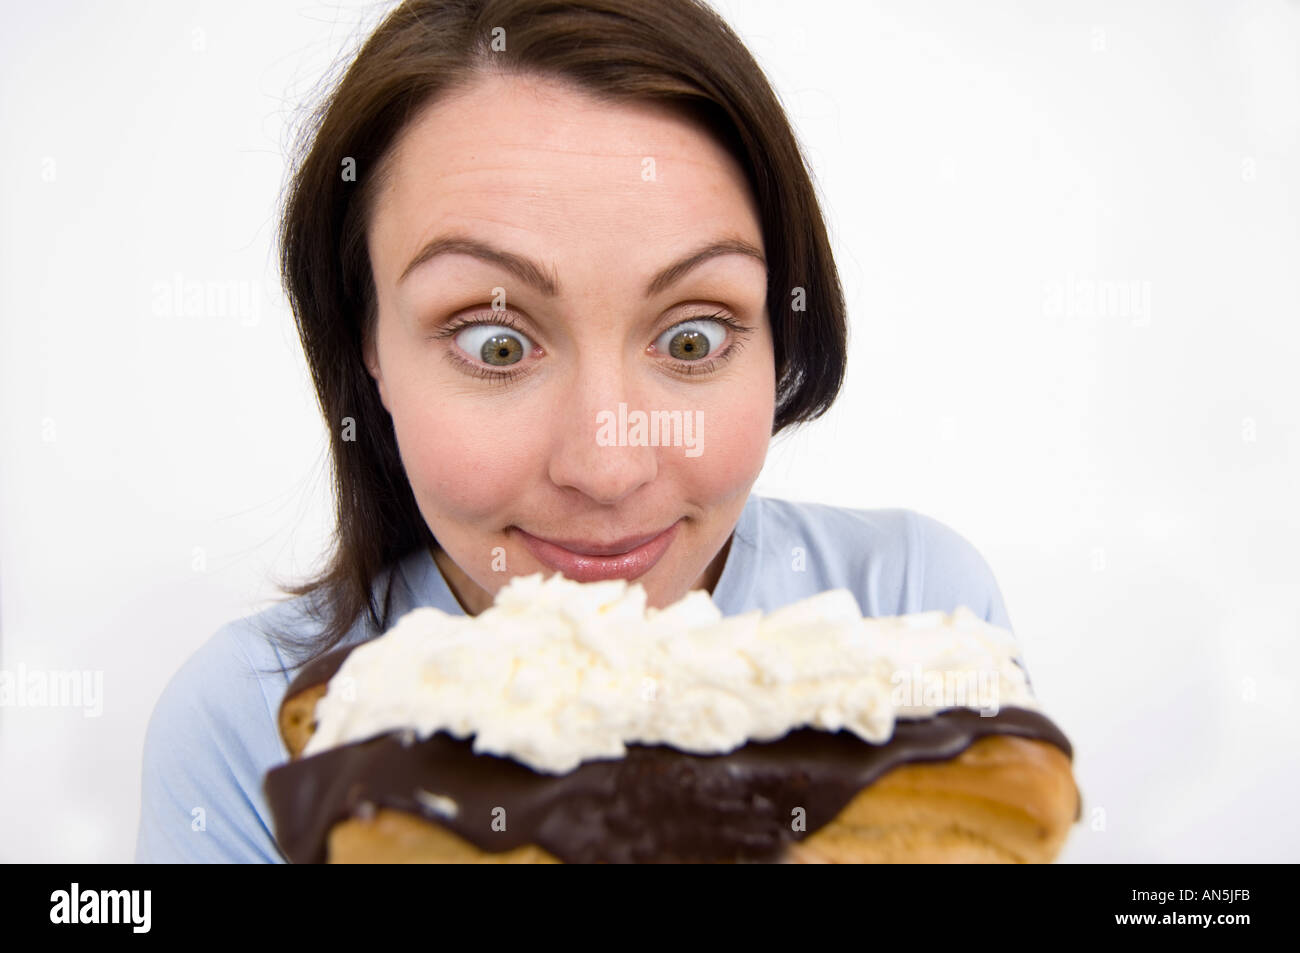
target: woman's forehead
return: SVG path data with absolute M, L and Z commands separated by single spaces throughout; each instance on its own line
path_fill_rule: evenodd
M 531 87 L 518 87 L 493 81 L 432 105 L 413 119 L 396 144 L 371 218 L 372 239 L 396 256 L 411 251 L 442 223 L 480 222 L 506 229 L 552 236 L 598 230 L 606 240 L 676 240 L 702 229 L 761 234 L 759 215 L 742 170 L 725 149 L 697 124 L 661 108 L 601 103 L 559 86 L 539 97 Z

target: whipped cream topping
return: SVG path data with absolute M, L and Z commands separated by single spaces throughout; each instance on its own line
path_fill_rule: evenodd
M 316 706 L 316 727 L 302 756 L 398 729 L 407 741 L 444 731 L 459 739 L 473 736 L 473 751 L 514 758 L 540 772 L 563 774 L 590 759 L 623 757 L 628 743 L 666 745 L 698 754 L 726 753 L 750 741 L 776 740 L 796 728 L 845 729 L 874 744 L 888 742 L 896 719 L 926 717 L 948 707 L 970 707 L 992 716 L 1001 705 L 1038 709 L 1016 656 L 1019 648 L 1012 633 L 985 622 L 968 608 L 865 619 L 849 589 L 828 590 L 773 611 L 723 617 L 705 590 L 695 590 L 664 609 L 647 608 L 644 586 L 619 579 L 585 583 L 540 573 L 512 578 L 479 616 L 453 616 L 431 607 L 413 609 L 384 634 L 351 650 Z

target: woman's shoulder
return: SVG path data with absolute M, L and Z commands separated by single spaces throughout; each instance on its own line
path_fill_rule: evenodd
M 154 704 L 145 732 L 142 756 L 141 818 L 136 851 L 136 861 L 197 862 L 269 862 L 279 860 L 261 787 L 266 770 L 288 757 L 277 729 L 278 708 L 287 684 L 280 655 L 265 636 L 265 630 L 304 624 L 304 602 L 294 599 L 225 623 L 205 638 L 168 680 Z
M 337 608 L 324 584 L 302 595 L 282 595 L 263 607 L 222 624 L 203 641 L 175 674 L 172 682 L 195 689 L 195 693 L 220 695 L 232 691 L 261 692 L 274 712 L 285 689 L 301 667 L 329 649 L 372 639 L 380 633 L 365 610 L 350 623 L 342 637 L 328 645 L 324 642 Z M 408 577 L 412 567 L 419 564 L 420 553 L 414 553 L 387 566 L 373 581 L 374 605 L 386 609 L 389 626 L 415 603 Z
M 766 526 L 801 530 L 833 535 L 840 534 L 852 534 L 856 540 L 865 532 L 884 543 L 905 543 L 912 528 L 910 522 L 915 515 L 914 511 L 903 508 L 855 508 L 824 503 L 764 496 L 760 497 L 763 520 Z
M 790 540 L 803 540 L 822 557 L 857 566 L 867 561 L 901 563 L 918 559 L 929 536 L 945 536 L 943 525 L 910 509 L 899 507 L 870 508 L 841 506 L 820 502 L 763 497 L 761 501 L 761 533 L 766 543 L 777 547 Z
M 268 714 L 278 709 L 279 699 L 292 673 L 292 660 L 278 648 L 277 639 L 286 635 L 306 635 L 310 630 L 310 603 L 307 597 L 295 597 L 223 623 L 208 635 L 170 677 L 155 706 L 155 715 L 163 722 L 202 720 L 210 724 L 237 727 L 233 723 L 243 720 L 265 724 Z
M 934 610 L 952 611 L 957 605 L 966 605 L 986 620 L 1011 628 L 999 588 L 988 562 L 971 540 L 950 525 L 926 513 L 907 507 L 864 508 L 765 497 L 761 499 L 761 533 L 767 554 L 789 555 L 794 548 L 804 548 L 809 563 L 815 563 L 825 578 L 821 585 L 827 588 L 844 587 L 861 593 L 867 615 L 891 615 Z

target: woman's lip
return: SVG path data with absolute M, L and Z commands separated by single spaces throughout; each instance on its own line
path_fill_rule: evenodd
M 574 581 L 587 582 L 616 578 L 635 579 L 649 571 L 660 559 L 673 542 L 680 519 L 658 535 L 624 553 L 604 556 L 579 553 L 532 535 L 514 526 L 531 553 L 541 562 Z

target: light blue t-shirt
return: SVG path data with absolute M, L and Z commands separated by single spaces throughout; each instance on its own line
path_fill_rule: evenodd
M 262 786 L 267 771 L 289 759 L 277 727 L 278 709 L 292 675 L 270 670 L 290 667 L 287 659 L 264 633 L 274 631 L 313 634 L 301 596 L 221 627 L 174 675 L 156 703 L 146 733 L 143 752 L 142 795 L 136 862 L 286 862 L 275 842 Z M 725 616 L 758 609 L 766 612 L 825 590 L 845 587 L 855 595 L 864 616 L 888 616 L 966 606 L 992 624 L 1012 629 L 999 588 L 985 560 L 970 542 L 938 520 L 908 509 L 860 510 L 751 495 L 736 526 L 727 560 L 711 598 Z M 451 614 L 465 614 L 428 551 L 418 550 L 399 562 L 393 578 L 390 625 L 412 608 L 431 605 Z M 354 644 L 379 635 L 364 615 L 341 644 Z

